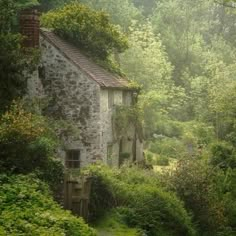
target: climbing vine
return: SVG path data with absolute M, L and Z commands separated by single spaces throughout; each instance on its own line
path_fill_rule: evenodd
M 115 111 L 113 115 L 113 125 L 116 136 L 117 137 L 119 137 L 126 136 L 128 131 L 132 126 L 135 128 L 140 139 L 142 139 L 143 134 L 142 133 L 143 113 L 138 104 L 134 104 L 136 105 L 130 106 L 120 105 L 116 107 Z

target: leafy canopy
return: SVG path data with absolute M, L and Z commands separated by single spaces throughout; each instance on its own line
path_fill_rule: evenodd
M 134 5 L 131 0 L 108 0 L 110 1 L 104 0 L 80 0 L 81 2 L 82 3 L 87 5 L 96 10 L 102 10 L 108 13 L 110 17 L 112 23 L 119 25 L 123 29 L 126 31 L 128 30 L 129 26 L 131 26 L 133 20 L 135 19 L 137 20 L 142 18 L 141 13 Z
M 97 59 L 104 61 L 108 60 L 109 55 L 113 52 L 123 52 L 128 46 L 127 40 L 124 35 L 120 32 L 118 28 L 109 22 L 108 15 L 103 12 L 99 11 L 95 11 L 86 6 L 76 2 L 68 4 L 61 8 L 51 11 L 47 13 L 42 16 L 42 25 L 49 28 L 53 29 L 55 33 L 69 41 L 80 48 L 84 50 Z
M 16 21 L 17 15 L 20 9 L 34 5 L 36 1 L 26 1 L 0 0 L 0 63 L 0 114 L 13 100 L 23 96 L 26 92 L 27 87 L 27 83 L 26 72 L 33 71 L 38 58 L 38 54 L 37 50 L 33 49 L 27 49 L 29 53 L 25 53 L 26 49 L 23 49 L 21 45 L 22 39 L 21 35 L 18 33 Z

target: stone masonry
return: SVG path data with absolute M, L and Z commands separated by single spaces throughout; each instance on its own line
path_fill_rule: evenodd
M 29 86 L 31 93 L 46 97 L 48 104 L 46 111 L 47 114 L 57 119 L 62 119 L 72 123 L 79 132 L 79 136 L 70 136 L 63 140 L 65 144 L 59 152 L 63 162 L 66 160 L 66 154 L 68 150 L 80 150 L 80 166 L 82 167 L 97 161 L 102 161 L 111 166 L 119 166 L 120 163 L 119 156 L 121 152 L 130 153 L 130 160 L 142 161 L 142 144 L 136 136 L 134 127 L 130 127 L 126 137 L 121 140 L 116 136 L 112 122 L 112 116 L 115 105 L 122 105 L 124 102 L 124 93 L 125 95 L 126 105 L 131 105 L 134 90 L 129 89 L 127 80 L 114 76 L 92 62 L 77 49 L 47 30 L 41 30 L 40 37 L 41 59 L 38 72 L 35 73 L 31 81 L 29 81 Z M 112 94 L 112 104 L 109 100 Z M 136 157 L 132 156 L 136 153 Z

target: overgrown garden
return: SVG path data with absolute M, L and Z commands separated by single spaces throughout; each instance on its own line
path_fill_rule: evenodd
M 174 165 L 166 171 L 145 170 L 128 164 L 117 171 L 100 164 L 89 167 L 83 171 L 93 177 L 90 211 L 90 223 L 100 230 L 113 230 L 113 234 L 160 236 L 205 235 L 232 236 L 236 233 L 236 82 L 236 55 L 235 32 L 236 10 L 232 1 L 152 0 L 148 1 L 132 0 L 88 0 L 74 1 L 60 0 L 54 1 L 0 0 L 0 176 L 0 235 L 79 235 L 95 235 L 95 231 L 85 224 L 83 220 L 62 209 L 53 199 L 61 183 L 64 169 L 54 153 L 59 143 L 52 120 L 37 113 L 21 99 L 26 95 L 27 73 L 33 72 L 40 54 L 37 50 L 27 52 L 21 47 L 22 37 L 19 33 L 17 15 L 21 9 L 40 3 L 40 9 L 46 13 L 42 17 L 43 24 L 85 51 L 89 56 L 106 68 L 126 76 L 134 83 L 141 87 L 137 105 L 133 108 L 117 107 L 117 113 L 114 121 L 121 136 L 131 122 L 135 122 L 145 143 L 146 162 L 154 166 L 167 166 L 174 161 Z

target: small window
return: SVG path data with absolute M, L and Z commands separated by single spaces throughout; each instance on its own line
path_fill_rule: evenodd
M 109 90 L 108 93 L 108 108 L 112 108 L 114 104 L 114 92 L 111 90 Z
M 66 153 L 66 167 L 69 168 L 80 168 L 80 150 L 68 150 Z

